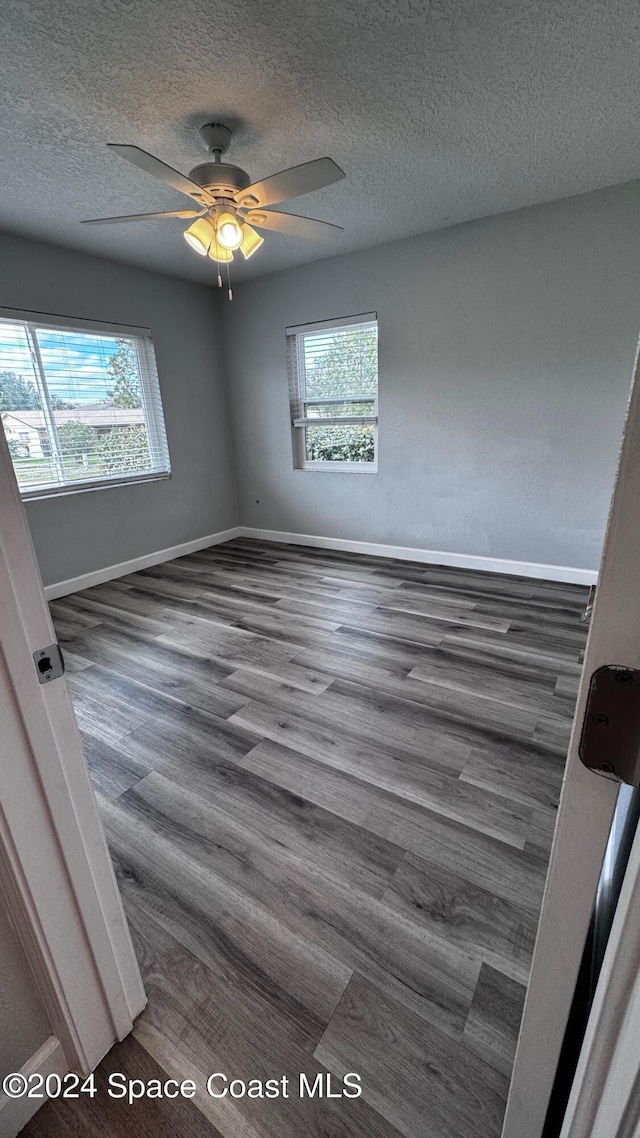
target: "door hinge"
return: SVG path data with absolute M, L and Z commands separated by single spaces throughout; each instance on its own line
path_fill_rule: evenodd
M 591 677 L 579 748 L 580 759 L 586 767 L 603 776 L 634 786 L 640 786 L 640 670 L 617 665 L 604 665 L 596 670 Z
M 47 647 L 39 650 L 33 653 L 33 657 L 37 676 L 40 684 L 45 684 L 63 675 L 65 671 L 65 666 L 63 657 L 59 644 L 55 643 Z

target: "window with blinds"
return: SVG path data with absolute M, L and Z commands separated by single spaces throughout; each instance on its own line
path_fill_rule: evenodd
M 170 465 L 154 351 L 149 331 L 49 319 L 22 313 L 0 315 L 0 417 L 22 495 L 26 498 L 169 476 Z
M 294 459 L 296 468 L 316 470 L 375 472 L 377 468 L 378 382 L 378 335 L 376 313 L 287 329 L 288 356 Z

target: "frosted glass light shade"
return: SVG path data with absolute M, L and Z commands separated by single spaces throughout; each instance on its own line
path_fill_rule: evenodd
M 202 217 L 197 219 L 184 233 L 184 238 L 193 249 L 201 255 L 205 256 L 208 252 L 215 233 L 213 224 L 209 218 Z
M 248 259 L 261 245 L 265 239 L 257 233 L 252 227 L 245 223 L 242 228 L 242 242 L 240 249 L 245 259 Z

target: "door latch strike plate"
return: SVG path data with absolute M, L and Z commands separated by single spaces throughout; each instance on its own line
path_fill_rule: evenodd
M 40 684 L 46 684 L 63 675 L 65 670 L 65 664 L 59 644 L 55 643 L 47 647 L 39 650 L 33 653 L 33 657 L 37 676 Z
M 604 665 L 596 670 L 591 678 L 579 748 L 580 759 L 586 767 L 603 776 L 633 786 L 640 786 L 640 670 L 616 665 Z

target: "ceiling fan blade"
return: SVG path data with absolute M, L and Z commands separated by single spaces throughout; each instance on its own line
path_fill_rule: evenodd
M 99 225 L 160 219 L 176 217 L 184 219 L 194 218 L 201 215 L 201 211 L 191 210 L 185 210 L 183 211 L 175 211 L 155 212 L 132 215 L 127 215 L 97 219 L 83 220 L 80 224 L 91 225 Z
M 111 150 L 134 165 L 162 181 L 176 190 L 183 193 L 197 201 L 212 202 L 213 198 L 207 191 L 176 170 L 137 146 L 125 144 L 107 144 Z
M 280 172 L 253 184 L 236 194 L 236 200 L 240 206 L 251 208 L 267 206 L 305 194 L 331 184 L 345 177 L 344 171 L 330 158 L 323 157 Z
M 327 238 L 343 231 L 343 227 L 293 214 L 284 213 L 279 211 L 259 210 L 251 210 L 246 215 L 246 219 L 250 224 L 259 228 L 271 230 L 295 236 L 299 236 L 307 238 Z

